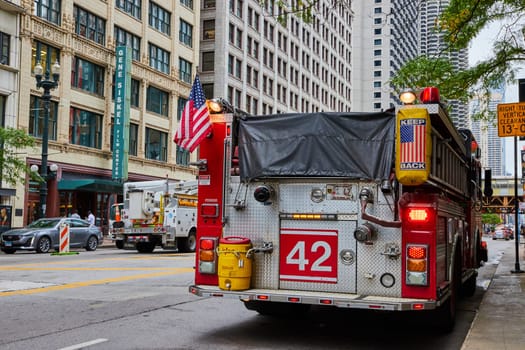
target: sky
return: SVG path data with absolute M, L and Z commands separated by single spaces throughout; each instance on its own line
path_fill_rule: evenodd
M 492 44 L 497 37 L 501 27 L 501 23 L 493 23 L 483 30 L 480 33 L 472 42 L 469 48 L 469 64 L 472 65 L 479 61 L 489 58 L 491 53 Z M 505 137 L 505 171 L 514 175 L 515 160 L 514 157 L 514 137 Z M 505 103 L 513 103 L 519 101 L 519 96 L 517 83 L 515 84 L 507 84 L 505 91 Z M 521 176 L 521 156 L 520 151 L 525 144 L 522 140 L 518 145 L 518 155 L 517 159 L 518 163 L 518 176 Z M 525 70 L 522 69 L 516 76 L 516 79 L 525 78 Z

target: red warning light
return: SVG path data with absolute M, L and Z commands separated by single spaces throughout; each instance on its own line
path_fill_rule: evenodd
M 434 103 L 439 103 L 440 101 L 440 96 L 438 88 L 434 87 L 428 87 L 424 89 L 423 90 L 420 95 L 420 101 L 425 104 Z

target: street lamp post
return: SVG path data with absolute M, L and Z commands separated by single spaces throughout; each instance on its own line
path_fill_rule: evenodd
M 58 86 L 60 66 L 57 60 L 52 67 L 52 81 L 50 78 L 49 70 L 46 70 L 45 75 L 43 75 L 43 68 L 39 60 L 34 68 L 34 72 L 36 80 L 36 84 L 37 88 L 43 88 L 44 91 L 42 95 L 42 99 L 44 103 L 44 120 L 42 134 L 41 162 L 40 171 L 40 175 L 44 181 L 40 185 L 40 199 L 39 216 L 40 218 L 45 217 L 46 213 L 48 172 L 47 168 L 48 152 L 49 125 L 50 107 L 50 102 L 51 96 L 50 91 Z

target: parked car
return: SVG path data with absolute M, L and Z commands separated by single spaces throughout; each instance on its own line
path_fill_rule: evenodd
M 56 217 L 58 218 L 42 218 L 35 221 L 24 228 L 13 229 L 3 232 L 0 236 L 0 250 L 8 254 L 13 254 L 17 250 L 22 250 L 35 251 L 38 253 L 46 253 L 53 249 L 59 251 L 59 231 L 62 224 L 69 224 L 69 234 L 70 248 L 84 248 L 88 251 L 94 251 L 103 241 L 103 236 L 101 228 L 96 226 L 91 226 L 86 220 L 74 218 Z
M 505 228 L 509 236 L 509 239 L 514 239 L 514 230 L 513 225 L 505 225 Z
M 508 230 L 504 228 L 499 228 L 501 229 L 496 229 L 493 234 L 492 237 L 493 240 L 502 239 L 508 240 L 510 239 L 510 235 Z

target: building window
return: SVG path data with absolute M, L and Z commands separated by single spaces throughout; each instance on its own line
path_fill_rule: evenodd
M 140 44 L 141 40 L 140 37 L 134 35 L 123 29 L 119 27 L 115 27 L 114 33 L 116 40 L 116 46 L 125 46 L 131 48 L 132 52 L 132 59 L 140 62 Z
M 228 58 L 228 73 L 231 75 L 235 74 L 234 73 L 234 64 L 235 60 L 233 55 L 229 55 Z
M 37 62 L 40 62 L 43 67 L 45 73 L 47 71 L 51 72 L 52 65 L 57 61 L 60 62 L 60 51 L 56 48 L 47 44 L 42 43 L 35 40 L 32 45 L 32 60 L 31 71 L 32 73 Z
M 141 0 L 116 0 L 116 2 L 115 6 L 119 9 L 125 12 L 138 19 L 141 19 Z
M 37 16 L 55 24 L 60 25 L 61 0 L 34 0 L 34 14 Z
M 203 8 L 215 8 L 216 6 L 216 0 L 204 0 L 203 3 Z
M 236 29 L 235 44 L 238 48 L 242 49 L 242 30 L 238 29 Z
M 70 113 L 69 136 L 69 143 L 94 148 L 101 149 L 102 139 L 102 115 L 72 107 L 71 106 Z
M 374 92 L 374 98 L 381 98 L 381 92 Z
M 131 80 L 130 99 L 130 106 L 139 108 L 140 94 L 140 81 L 137 80 L 132 78 Z
M 229 33 L 228 31 L 229 42 L 232 44 L 234 44 L 235 40 L 235 27 L 231 22 L 229 25 Z
M 166 74 L 170 73 L 169 65 L 170 67 L 170 53 L 153 44 L 149 44 L 150 67 L 158 70 Z
M 183 97 L 178 97 L 177 108 L 177 121 L 180 121 L 182 116 L 182 113 L 188 100 L 189 99 L 187 99 Z
M 243 2 L 242 0 L 236 0 L 236 13 L 237 17 L 242 18 Z
M 180 21 L 179 36 L 179 41 L 189 47 L 192 47 L 193 26 L 187 22 L 181 19 Z
M 30 96 L 30 108 L 29 125 L 28 134 L 34 137 L 42 137 L 44 123 L 45 113 L 44 104 L 43 100 L 39 97 L 35 96 Z M 48 131 L 48 135 L 50 140 L 56 140 L 57 121 L 58 109 L 58 103 L 54 101 L 50 101 L 49 108 Z
M 212 83 L 208 83 L 210 84 L 202 84 L 202 86 L 205 98 L 206 97 L 213 98 L 214 96 L 214 84 Z
M 380 109 L 381 107 L 381 103 L 374 103 L 374 109 Z
M 95 64 L 77 57 L 72 57 L 71 86 L 96 94 L 100 96 L 104 96 L 104 68 Z
M 91 13 L 75 5 L 74 8 L 75 29 L 75 33 L 79 35 L 87 38 L 101 45 L 105 45 L 105 31 L 106 21 L 102 18 Z
M 128 151 L 129 155 L 137 156 L 138 134 L 138 125 L 136 124 L 130 123 L 129 132 L 129 149 Z M 113 151 L 114 128 L 112 126 L 110 136 L 110 150 Z
M 10 49 L 10 35 L 6 34 L 7 33 L 0 32 L 0 46 L 1 50 L 0 55 L 0 64 L 7 65 L 11 64 L 10 63 L 9 59 Z
M 381 87 L 381 83 L 380 81 L 376 81 L 373 83 L 374 87 L 375 88 L 379 88 Z
M 189 165 L 190 157 L 190 152 L 178 146 L 176 146 L 176 164 L 188 166 Z
M 381 77 L 381 71 L 374 71 L 374 77 Z
M 130 123 L 129 138 L 129 154 L 132 155 L 137 156 L 138 144 L 138 125 L 136 124 Z
M 147 99 L 146 108 L 148 111 L 156 113 L 164 116 L 168 116 L 169 97 L 169 93 L 156 88 L 152 86 L 148 86 L 147 91 Z
M 374 34 L 377 35 L 381 35 L 382 33 L 382 32 L 381 28 L 378 28 L 374 29 Z
M 154 28 L 163 33 L 169 36 L 170 35 L 171 21 L 171 13 L 154 3 L 150 1 L 149 12 L 149 25 Z
M 153 129 L 146 127 L 145 144 L 145 158 L 150 159 L 162 161 L 167 161 L 167 133 L 162 132 L 158 130 Z
M 236 59 L 235 72 L 235 77 L 237 77 L 239 79 L 243 78 L 242 77 L 242 61 L 240 59 Z
M 211 51 L 207 52 L 203 52 L 202 55 L 202 61 L 201 68 L 202 66 L 202 71 L 213 71 L 214 69 L 214 63 L 215 53 L 214 51 Z
M 180 73 L 179 79 L 187 83 L 191 84 L 191 80 L 192 64 L 188 61 L 182 58 L 179 58 L 179 75 Z
M 140 81 L 139 81 L 135 79 L 131 78 L 130 97 L 130 106 L 133 107 L 139 107 L 140 95 Z M 115 90 L 116 89 L 112 88 L 112 100 L 116 99 L 115 98 Z M 113 88 L 115 85 L 115 75 L 113 75 L 112 84 Z
M 215 20 L 204 20 L 203 23 L 203 40 L 213 40 L 215 37 Z
M 180 3 L 184 6 L 188 8 L 193 10 L 193 0 L 180 0 Z
M 382 44 L 382 40 L 380 39 L 375 39 L 374 41 L 374 45 L 378 46 L 376 45 L 380 45 Z

